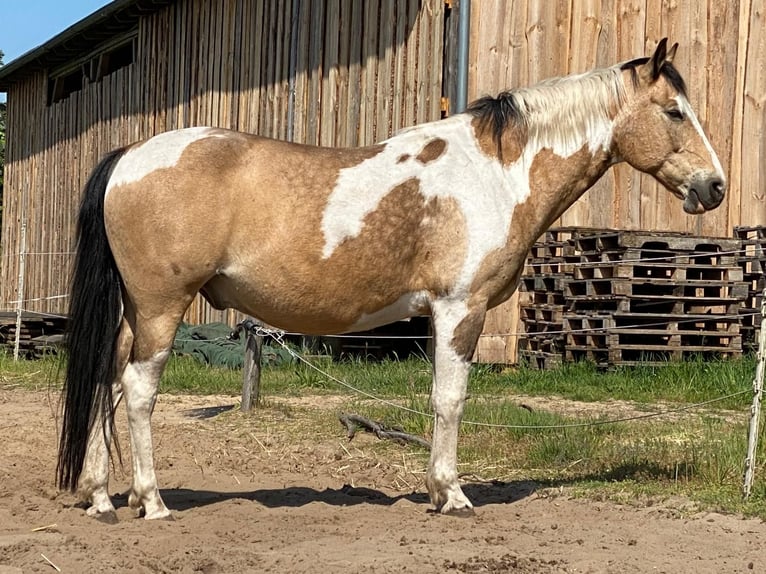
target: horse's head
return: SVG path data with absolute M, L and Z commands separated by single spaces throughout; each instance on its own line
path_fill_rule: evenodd
M 613 131 L 615 148 L 620 158 L 639 170 L 651 174 L 669 190 L 684 200 L 683 208 L 688 213 L 700 213 L 717 207 L 723 200 L 726 187 L 726 179 L 719 161 L 687 99 L 684 81 L 672 63 L 678 44 L 667 50 L 667 39 L 663 39 L 651 58 L 645 58 L 626 63 L 622 66 L 627 96 L 624 104 L 616 117 Z

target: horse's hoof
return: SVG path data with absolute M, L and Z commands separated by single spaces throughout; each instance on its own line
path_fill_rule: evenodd
M 92 516 L 98 521 L 107 524 L 117 524 L 119 521 L 115 510 L 110 510 L 110 511 L 98 513 Z
M 136 517 L 151 521 L 162 521 L 173 522 L 176 520 L 172 513 L 168 511 L 165 513 L 156 513 L 152 515 L 146 513 L 144 509 L 141 509 L 141 513 Z
M 473 507 L 467 506 L 464 507 L 448 509 L 442 509 L 441 514 L 448 516 L 456 517 L 461 518 L 472 518 L 476 516 L 476 513 Z

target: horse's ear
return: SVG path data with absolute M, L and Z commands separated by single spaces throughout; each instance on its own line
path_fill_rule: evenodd
M 667 49 L 668 38 L 663 38 L 659 43 L 649 63 L 651 78 L 652 82 L 658 79 L 660 75 L 662 67 L 666 60 L 668 54 Z
M 675 57 L 677 49 L 678 49 L 678 44 L 676 41 L 668 51 L 665 58 L 665 62 L 668 63 L 672 63 Z

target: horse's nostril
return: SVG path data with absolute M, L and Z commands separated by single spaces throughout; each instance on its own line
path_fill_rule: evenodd
M 722 199 L 724 195 L 725 191 L 725 183 L 720 179 L 713 179 L 710 184 L 710 189 L 712 197 L 718 200 Z

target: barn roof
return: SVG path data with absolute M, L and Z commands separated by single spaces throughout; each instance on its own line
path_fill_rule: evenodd
M 133 29 L 142 15 L 152 13 L 176 1 L 174 0 L 115 0 L 71 26 L 41 45 L 24 54 L 0 68 L 0 91 L 5 91 L 15 82 L 32 73 L 41 69 L 57 68 L 90 53 L 101 44 Z

